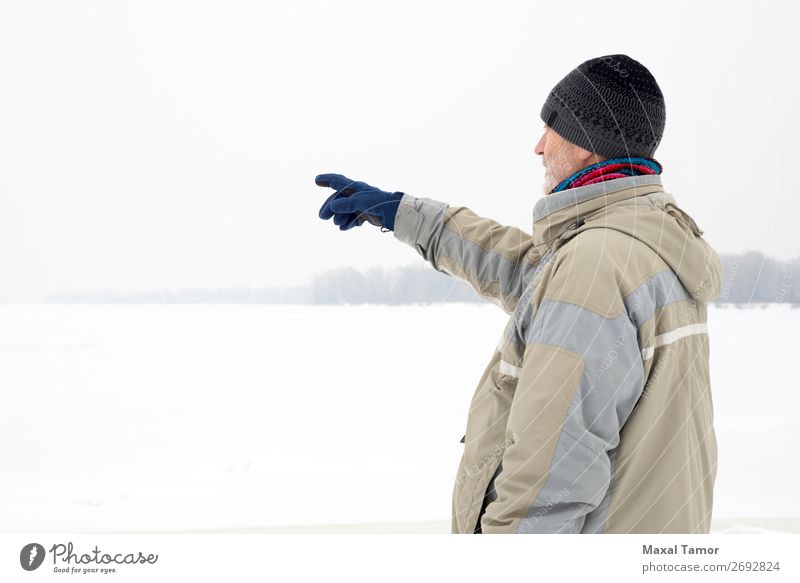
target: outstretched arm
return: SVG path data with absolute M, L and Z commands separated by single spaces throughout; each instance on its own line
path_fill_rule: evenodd
M 417 197 L 404 193 L 395 218 L 394 237 L 411 246 L 438 271 L 452 276 L 467 283 L 482 297 L 496 304 L 508 313 L 513 312 L 522 293 L 541 256 L 533 244 L 533 239 L 531 235 L 515 227 L 503 225 L 491 219 L 479 216 L 467 207 L 454 206 L 429 198 Z

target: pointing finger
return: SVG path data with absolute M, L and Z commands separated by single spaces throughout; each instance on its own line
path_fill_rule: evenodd
M 333 188 L 338 191 L 354 182 L 354 181 L 340 174 L 327 173 L 318 175 L 315 178 L 315 183 L 320 186 Z

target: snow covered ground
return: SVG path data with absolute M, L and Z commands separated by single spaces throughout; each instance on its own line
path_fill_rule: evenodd
M 470 398 L 505 324 L 506 315 L 493 305 L 383 306 L 110 305 L 0 304 L 0 476 L 0 532 L 123 531 L 448 532 L 451 494 Z M 793 344 L 800 334 L 800 310 L 782 306 L 743 309 L 710 307 L 712 367 L 719 464 L 713 529 L 728 532 L 783 530 L 800 532 L 799 393 Z

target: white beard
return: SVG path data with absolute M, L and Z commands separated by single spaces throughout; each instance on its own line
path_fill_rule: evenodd
M 545 168 L 545 179 L 543 185 L 543 194 L 547 195 L 563 180 L 574 172 L 573 167 L 565 152 L 565 147 L 557 150 L 546 160 L 543 159 L 543 164 Z

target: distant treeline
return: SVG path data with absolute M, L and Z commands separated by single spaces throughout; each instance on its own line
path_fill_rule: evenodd
M 124 294 L 110 293 L 51 295 L 47 300 L 60 302 L 197 303 L 333 304 L 357 304 L 368 303 L 393 305 L 415 303 L 468 302 L 485 302 L 467 284 L 433 269 L 425 263 L 388 271 L 377 267 L 361 271 L 354 268 L 342 268 L 330 270 L 313 277 L 308 285 L 253 288 L 243 286 L 219 289 L 189 289 L 174 291 L 159 291 Z M 715 302 L 720 303 L 786 303 L 800 306 L 800 256 L 784 261 L 772 259 L 759 252 L 748 252 L 740 254 L 720 254 L 723 267 L 723 283 L 721 295 Z

